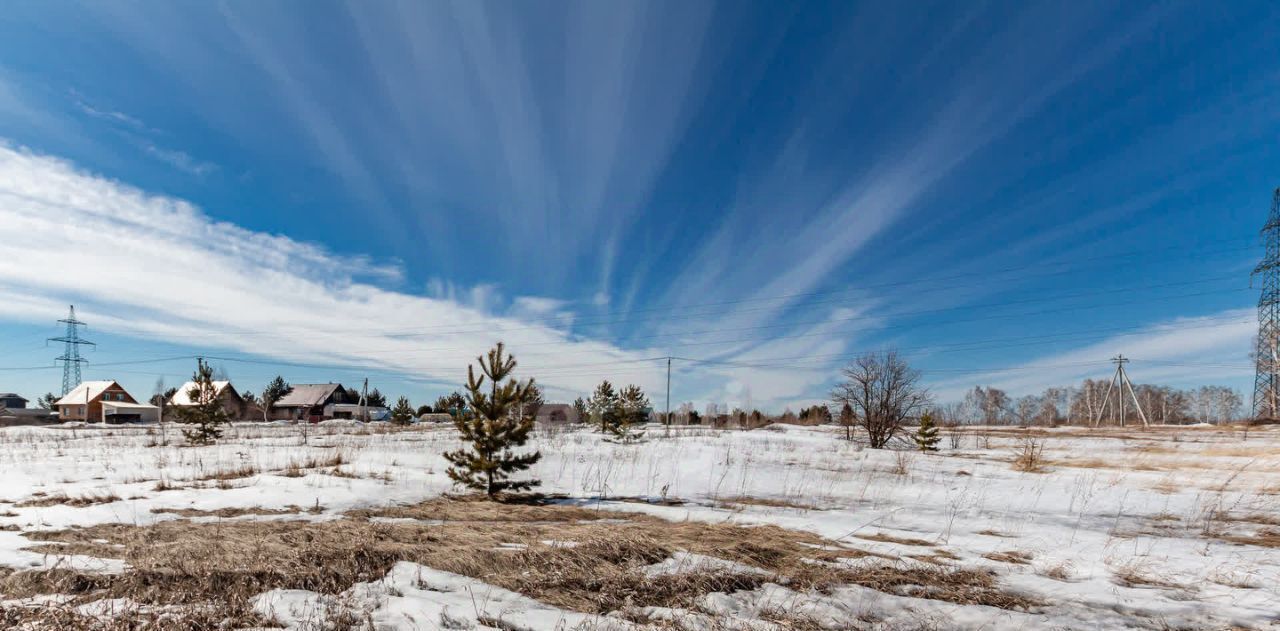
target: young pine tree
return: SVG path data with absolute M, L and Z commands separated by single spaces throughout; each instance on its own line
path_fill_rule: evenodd
M 611 383 L 606 380 L 600 383 L 587 403 L 588 410 L 593 423 L 599 426 L 602 433 L 612 433 L 614 429 L 621 421 L 621 409 L 619 397 Z
M 268 420 L 274 404 L 290 392 L 292 388 L 282 377 L 278 375 L 264 388 L 261 397 L 261 403 L 264 422 Z
M 194 385 L 187 393 L 192 405 L 180 406 L 177 411 L 179 421 L 192 427 L 183 429 L 183 434 L 190 445 L 209 445 L 222 436 L 221 425 L 226 424 L 229 420 L 214 384 L 214 370 L 202 359 L 198 359 L 198 367 L 193 376 Z
M 629 442 L 639 439 L 642 434 L 635 431 L 634 427 L 642 425 L 646 422 L 650 403 L 639 386 L 629 385 L 621 390 L 618 399 L 618 421 L 609 428 L 614 435 L 624 441 Z
M 916 434 L 913 438 L 920 450 L 924 452 L 938 451 L 937 445 L 940 440 L 938 433 L 938 429 L 930 413 L 924 413 L 920 419 L 920 424 Z
M 414 410 L 411 406 L 409 401 L 406 397 L 402 396 L 398 398 L 397 403 L 391 411 L 391 422 L 396 425 L 407 425 L 411 424 L 414 417 Z
M 590 415 L 587 404 L 582 397 L 578 397 L 572 404 L 576 414 L 578 423 L 586 423 L 589 421 Z
M 844 426 L 846 430 L 846 440 L 852 441 L 852 429 L 856 422 L 855 414 L 851 405 L 845 402 L 840 412 L 839 421 L 840 425 Z
M 471 366 L 467 369 L 467 411 L 455 418 L 455 426 L 469 447 L 443 454 L 452 465 L 446 473 L 457 483 L 484 492 L 492 498 L 500 492 L 525 490 L 541 484 L 538 480 L 511 480 L 512 474 L 529 468 L 541 458 L 539 452 L 516 455 L 512 448 L 524 446 L 534 426 L 534 417 L 527 415 L 513 415 L 512 411 L 530 396 L 533 380 L 521 382 L 508 378 L 517 366 L 514 357 L 503 357 L 504 345 L 500 342 L 487 355 L 477 358 L 482 375 L 477 378 Z M 487 377 L 489 385 L 487 394 L 483 388 Z

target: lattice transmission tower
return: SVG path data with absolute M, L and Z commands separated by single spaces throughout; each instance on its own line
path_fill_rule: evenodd
M 1264 257 L 1254 270 L 1252 276 L 1261 276 L 1262 288 L 1258 304 L 1258 333 L 1255 343 L 1256 376 L 1253 397 L 1253 413 L 1255 418 L 1280 418 L 1280 334 L 1280 187 L 1274 191 L 1268 219 L 1261 231 L 1261 235 L 1265 250 Z
M 61 337 L 48 338 L 49 341 L 64 343 L 64 354 L 54 359 L 63 362 L 62 397 L 81 383 L 81 364 L 89 361 L 81 357 L 79 346 L 84 345 L 97 346 L 93 342 L 80 338 L 78 328 L 87 324 L 78 320 L 75 315 L 74 307 L 72 304 L 68 318 L 57 321 L 66 325 L 65 335 Z

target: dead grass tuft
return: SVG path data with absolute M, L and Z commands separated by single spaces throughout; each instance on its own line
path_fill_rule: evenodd
M 231 507 L 212 510 L 206 510 L 190 508 L 179 509 L 175 508 L 155 508 L 150 512 L 160 514 L 174 514 L 183 517 L 215 517 L 228 518 L 252 515 L 272 515 L 295 514 L 301 513 L 302 509 L 294 504 L 281 509 L 273 509 L 261 507 Z
M 58 494 L 39 497 L 14 504 L 17 508 L 34 507 L 46 507 L 58 505 L 64 505 L 76 507 L 82 507 L 121 501 L 121 498 L 113 493 L 106 492 L 98 494 L 88 494 L 74 497 L 63 494 Z
M 894 536 L 883 532 L 878 532 L 868 535 L 856 534 L 852 536 L 862 539 L 872 541 L 900 544 L 902 545 L 932 547 L 932 542 L 916 538 L 907 538 Z
M 1019 442 L 1014 455 L 1013 468 L 1019 471 L 1033 473 L 1044 472 L 1046 463 L 1044 455 L 1045 444 L 1044 439 L 1031 436 L 1024 436 Z
M 1223 533 L 1214 535 L 1217 539 L 1231 543 L 1242 545 L 1250 545 L 1262 547 L 1276 548 L 1280 548 L 1280 529 L 1269 528 L 1265 528 L 1251 534 L 1229 534 Z
M 254 465 L 246 464 L 237 467 L 219 470 L 200 476 L 193 478 L 192 481 L 226 481 L 251 477 L 259 473 Z
M 1015 564 L 1026 565 L 1034 558 L 1030 553 L 1014 550 L 1009 551 L 1001 551 L 984 554 L 983 557 L 992 560 L 1006 563 Z
M 821 510 L 816 505 L 783 499 L 769 498 L 762 498 L 747 496 L 736 496 L 727 498 L 721 498 L 715 505 L 721 508 L 734 508 L 738 506 L 755 506 L 792 509 L 805 511 L 814 510 Z
M 1113 582 L 1119 585 L 1127 587 L 1154 587 L 1174 589 L 1184 589 L 1184 586 L 1177 584 L 1154 575 L 1150 572 L 1148 568 L 1139 564 L 1129 564 L 1112 569 Z

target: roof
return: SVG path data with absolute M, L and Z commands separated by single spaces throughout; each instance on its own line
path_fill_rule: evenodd
M 15 393 L 0 393 L 0 399 L 20 399 L 25 402 L 28 402 L 29 400 Z
M 71 405 L 84 403 L 87 400 L 91 400 L 96 398 L 113 385 L 117 385 L 115 381 L 111 380 L 103 381 L 86 381 L 81 383 L 57 401 L 54 405 Z
M 4 417 L 8 416 L 15 417 L 20 417 L 24 416 L 31 417 L 44 417 L 53 416 L 56 412 L 40 408 L 12 408 L 0 407 L 0 417 Z
M 158 407 L 153 405 L 141 403 L 131 403 L 119 401 L 103 401 L 102 404 L 104 409 L 127 410 L 145 410 L 149 409 L 154 410 L 158 410 Z
M 178 388 L 170 399 L 169 404 L 179 406 L 190 406 L 195 404 L 190 398 L 189 394 L 191 390 L 197 387 L 195 381 L 188 381 Z M 227 387 L 230 386 L 230 381 L 212 381 L 215 391 L 215 396 L 220 396 Z
M 327 384 L 294 384 L 290 392 L 274 403 L 273 407 L 311 407 L 323 404 L 327 400 L 342 386 L 336 383 Z

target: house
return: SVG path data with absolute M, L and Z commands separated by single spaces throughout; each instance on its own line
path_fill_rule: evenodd
M 327 384 L 295 384 L 289 392 L 273 404 L 270 418 L 274 420 L 305 420 L 313 422 L 334 418 L 334 404 L 353 403 L 347 400 L 346 392 L 341 384 L 329 383 Z
M 389 420 L 391 414 L 389 409 L 385 407 L 379 406 L 360 405 L 359 403 L 336 403 L 331 406 L 331 412 L 332 418 L 364 420 L 366 418 L 371 421 L 382 421 Z
M 536 419 L 537 424 L 556 424 L 577 423 L 582 421 L 578 418 L 577 410 L 571 405 L 560 403 L 546 403 L 539 408 Z
M 230 382 L 230 381 L 212 381 L 216 393 L 216 397 L 220 402 L 229 419 L 238 420 L 245 418 L 247 411 L 247 404 Z M 178 388 L 166 404 L 174 409 L 193 406 L 197 404 L 190 398 L 190 392 L 198 386 L 192 381 L 188 381 Z M 169 410 L 166 410 L 166 419 L 168 414 Z
M 26 408 L 27 399 L 13 393 L 0 393 L 0 427 L 18 425 L 32 425 L 54 423 L 58 421 L 57 417 L 53 411 L 39 408 L 33 409 Z
M 86 381 L 77 386 L 56 402 L 60 419 L 64 421 L 107 422 L 113 423 L 136 422 L 154 422 L 159 420 L 159 407 L 147 404 L 140 404 L 114 380 L 105 381 Z
M 0 407 L 11 409 L 25 409 L 28 402 L 28 400 L 14 393 L 0 393 Z

